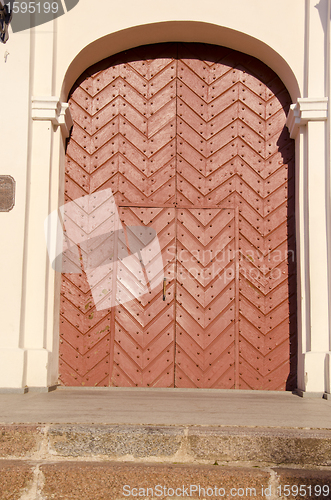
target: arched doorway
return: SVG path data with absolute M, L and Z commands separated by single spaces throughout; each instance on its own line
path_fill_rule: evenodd
M 291 101 L 287 90 L 274 72 L 255 58 L 227 48 L 203 44 L 170 43 L 140 47 L 115 55 L 88 69 L 75 84 L 69 99 L 74 126 L 67 150 L 65 189 L 66 202 L 111 187 L 124 226 L 151 226 L 159 236 L 167 280 L 165 301 L 161 285 L 145 296 L 102 311 L 96 311 L 90 287 L 83 273 L 62 275 L 60 335 L 60 381 L 65 385 L 110 386 L 202 387 L 281 390 L 296 388 L 296 299 L 294 205 L 294 146 L 285 127 L 286 114 Z

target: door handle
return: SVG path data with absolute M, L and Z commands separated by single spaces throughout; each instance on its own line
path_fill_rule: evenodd
M 166 278 L 164 278 L 163 281 L 163 301 L 167 300 L 166 299 Z

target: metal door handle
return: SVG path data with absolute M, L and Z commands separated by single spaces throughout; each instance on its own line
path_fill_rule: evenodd
M 163 281 L 163 301 L 167 300 L 166 299 L 166 278 L 164 278 Z

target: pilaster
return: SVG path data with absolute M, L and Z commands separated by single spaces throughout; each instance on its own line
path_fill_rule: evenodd
M 55 276 L 50 266 L 47 254 L 44 230 L 44 223 L 52 208 L 52 201 L 58 192 L 58 172 L 54 160 L 58 163 L 58 155 L 53 152 L 61 149 L 59 141 L 68 137 L 72 124 L 68 103 L 61 103 L 59 99 L 53 96 L 45 97 L 32 97 L 31 110 L 32 123 L 31 160 L 28 223 L 26 250 L 25 314 L 24 333 L 21 346 L 26 352 L 25 384 L 29 387 L 46 387 L 57 383 L 57 375 L 54 367 L 57 362 L 57 349 L 53 338 L 54 332 L 54 300 Z
M 302 327 L 299 345 L 299 365 L 304 372 L 299 374 L 299 390 L 303 393 L 313 393 L 322 395 L 328 390 L 327 375 L 327 364 L 329 359 L 330 343 L 329 345 L 330 331 L 328 264 L 327 211 L 328 204 L 327 193 L 328 169 L 326 135 L 326 126 L 328 118 L 328 98 L 301 98 L 291 106 L 287 121 L 290 134 L 301 145 L 297 148 L 301 153 L 296 181 L 301 187 L 301 192 L 297 193 L 300 197 L 297 216 L 300 229 L 298 242 L 300 259 L 298 270 L 298 275 L 301 279 L 300 294 L 298 294 L 298 309 L 301 315 L 299 323 Z

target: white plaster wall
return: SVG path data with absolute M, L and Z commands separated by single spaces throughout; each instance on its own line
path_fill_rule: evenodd
M 9 212 L 0 212 L 1 243 L 0 248 L 0 359 L 0 386 L 11 387 L 22 387 L 23 383 L 24 361 L 24 352 L 19 350 L 22 313 L 21 304 L 24 255 L 26 198 L 27 174 L 30 94 L 30 33 L 21 33 L 11 40 L 11 45 L 0 45 L 0 82 L 1 104 L 0 136 L 1 148 L 0 175 L 11 175 L 16 181 L 15 207 Z
M 0 175 L 11 175 L 16 181 L 16 199 L 14 209 L 7 213 L 0 212 L 1 241 L 0 252 L 1 286 L 0 291 L 0 347 L 13 348 L 18 347 L 18 334 L 20 327 L 20 312 L 22 277 L 25 216 L 28 135 L 29 113 L 29 54 L 30 38 L 29 33 L 22 33 L 12 38 L 10 45 L 0 45 L 0 81 L 1 103 L 0 137 L 1 147 Z M 7 61 L 5 62 L 5 53 L 7 53 Z

